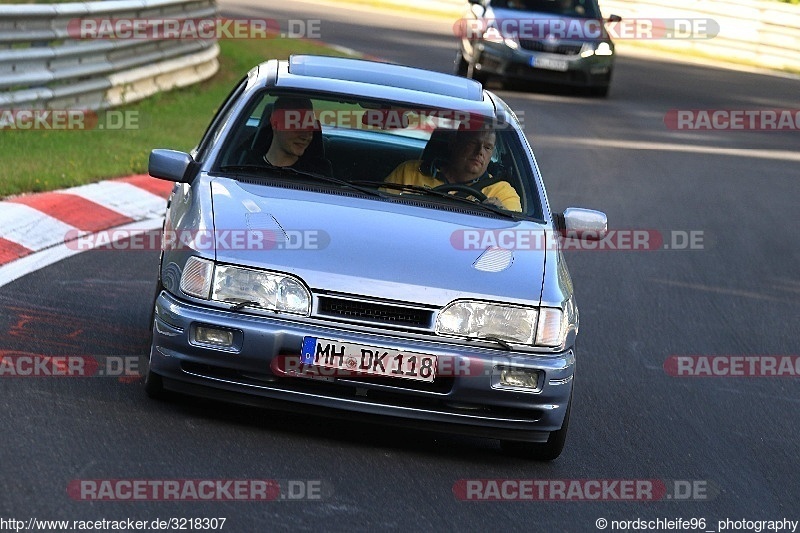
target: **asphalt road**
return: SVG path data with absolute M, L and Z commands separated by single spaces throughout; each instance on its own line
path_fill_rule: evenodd
M 223 531 L 433 529 L 438 530 L 597 531 L 596 520 L 705 518 L 707 531 L 717 531 L 718 520 L 800 520 L 799 427 L 800 377 L 672 377 L 663 368 L 669 357 L 688 355 L 729 356 L 800 355 L 800 254 L 798 250 L 798 132 L 676 132 L 665 127 L 664 116 L 671 109 L 799 108 L 800 81 L 636 57 L 621 57 L 609 100 L 548 92 L 498 91 L 523 117 L 555 210 L 581 205 L 606 211 L 612 228 L 652 230 L 674 245 L 690 232 L 702 239 L 702 250 L 574 251 L 567 254 L 581 313 L 579 368 L 570 430 L 564 455 L 550 465 L 505 458 L 496 442 L 303 417 L 191 400 L 164 403 L 147 400 L 139 384 L 120 377 L 0 378 L 3 435 L 0 450 L 0 518 L 68 520 L 189 517 L 227 517 Z M 85 355 L 113 366 L 146 350 L 149 308 L 157 262 L 157 253 L 95 251 L 75 256 L 0 288 L 0 350 L 8 354 Z M 413 65 L 449 71 L 455 50 L 448 22 L 376 13 L 368 15 L 288 1 L 276 7 L 227 0 L 221 3 L 225 14 L 322 19 L 323 40 Z M 319 500 L 260 502 L 119 502 L 75 500 L 67 490 L 73 480 L 110 479 L 267 479 L 288 482 L 311 481 Z M 691 497 L 644 501 L 464 502 L 454 497 L 453 484 L 464 479 L 595 480 L 659 480 L 670 489 L 676 480 L 691 481 L 698 490 Z

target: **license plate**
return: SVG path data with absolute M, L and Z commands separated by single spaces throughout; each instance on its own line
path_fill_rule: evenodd
M 314 367 L 332 370 L 334 376 L 372 376 L 397 378 L 428 382 L 434 382 L 437 362 L 436 356 L 372 346 L 348 343 L 327 339 L 306 336 L 303 340 L 300 363 Z
M 532 60 L 532 67 L 539 68 L 549 70 L 559 71 L 563 72 L 568 70 L 568 62 L 563 60 L 554 59 L 546 57 L 533 57 Z

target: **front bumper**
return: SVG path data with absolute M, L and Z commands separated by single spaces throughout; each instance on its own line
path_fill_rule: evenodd
M 181 301 L 165 291 L 157 297 L 150 370 L 163 378 L 164 387 L 169 390 L 216 399 L 316 415 L 353 418 L 354 413 L 365 420 L 497 439 L 544 442 L 551 432 L 561 428 L 573 387 L 575 356 L 572 349 L 556 354 L 529 354 L 446 342 L 432 335 L 376 330 L 347 324 L 302 318 L 266 317 L 205 307 Z M 336 339 L 342 342 L 418 352 L 436 356 L 443 370 L 431 384 L 395 378 L 345 377 L 314 379 L 286 374 L 278 361 L 299 356 L 304 336 Z M 497 382 L 500 368 L 509 366 L 539 371 L 539 381 L 536 390 L 501 388 Z M 191 339 L 197 324 L 233 330 L 235 349 L 227 350 L 199 345 Z
M 520 48 L 515 50 L 503 44 L 484 42 L 476 46 L 477 55 L 476 64 L 482 75 L 493 75 L 502 78 L 534 81 L 579 87 L 601 87 L 610 85 L 614 62 L 613 56 L 595 56 L 585 57 L 544 52 L 535 52 Z M 548 69 L 538 65 L 548 65 Z

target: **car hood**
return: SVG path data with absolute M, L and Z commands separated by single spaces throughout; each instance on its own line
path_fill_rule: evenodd
M 313 290 L 363 295 L 368 297 L 440 306 L 460 297 L 538 305 L 541 297 L 546 250 L 486 251 L 492 243 L 484 239 L 472 239 L 464 249 L 463 231 L 475 233 L 506 230 L 542 233 L 542 227 L 536 223 L 505 220 L 352 196 L 245 183 L 227 178 L 215 178 L 212 183 L 213 224 L 217 241 L 215 249 L 217 261 L 290 273 L 299 277 Z M 265 236 L 263 242 L 236 242 L 229 236 L 236 231 Z

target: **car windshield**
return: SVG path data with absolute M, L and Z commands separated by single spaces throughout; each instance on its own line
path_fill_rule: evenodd
M 564 16 L 586 18 L 600 18 L 600 13 L 595 0 L 493 0 L 491 5 L 495 8 L 499 8 L 530 12 L 554 14 Z
M 300 181 L 332 191 L 361 192 L 379 201 L 407 201 L 437 209 L 469 209 L 487 212 L 517 214 L 540 218 L 542 209 L 527 150 L 515 129 L 507 124 L 499 126 L 487 118 L 463 111 L 419 107 L 400 103 L 333 96 L 275 93 L 266 91 L 254 96 L 228 133 L 212 171 L 236 179 L 263 179 L 276 186 L 293 186 Z M 294 171 L 280 172 L 281 167 Z

